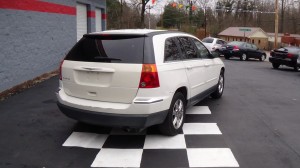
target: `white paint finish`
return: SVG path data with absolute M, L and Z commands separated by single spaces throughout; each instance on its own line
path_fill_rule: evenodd
M 183 130 L 184 134 L 197 134 L 201 135 L 206 134 L 222 134 L 218 127 L 216 123 L 185 123 L 183 126 Z
M 143 149 L 112 149 L 104 148 L 106 149 L 101 149 L 101 150 L 97 155 L 94 161 L 91 166 L 92 167 L 140 167 L 140 165 L 142 157 Z
M 186 114 L 211 114 L 211 112 L 208 106 L 191 106 L 193 107 L 188 108 L 186 112 Z
M 239 165 L 234 156 L 232 152 L 229 148 L 193 148 L 191 149 L 187 149 L 187 153 L 190 167 L 239 167 Z
M 110 135 L 146 135 L 147 130 L 145 129 L 139 132 L 129 132 L 122 130 L 124 129 L 118 128 L 113 128 L 110 133 Z
M 172 137 L 160 135 L 147 135 L 145 140 L 144 149 L 185 149 L 186 147 L 185 138 L 183 134 L 179 134 L 177 135 Z
M 87 33 L 87 6 L 84 4 L 77 3 L 76 8 L 76 12 L 77 28 L 77 41 L 79 41 L 82 37 L 83 35 Z
M 96 28 L 96 32 L 98 32 L 102 31 L 102 16 L 101 9 L 97 8 L 95 10 L 95 18 Z
M 110 102 L 131 104 L 134 98 L 136 97 L 140 80 L 142 68 L 142 64 L 131 64 L 109 63 L 90 62 L 72 61 L 65 60 L 62 66 L 63 86 L 64 89 L 67 94 L 73 97 L 81 98 L 87 100 L 95 100 L 101 102 Z M 96 94 L 91 95 L 87 92 L 92 92 Z
M 64 143 L 63 146 L 70 147 L 79 147 L 88 148 L 101 149 L 106 140 L 108 136 L 109 135 L 91 133 L 77 132 L 73 132 L 69 137 Z

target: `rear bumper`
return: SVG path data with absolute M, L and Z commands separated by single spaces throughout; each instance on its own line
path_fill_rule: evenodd
M 57 104 L 60 110 L 67 116 L 76 120 L 86 123 L 97 125 L 116 127 L 144 128 L 153 125 L 162 123 L 165 119 L 167 115 L 170 104 L 168 98 L 156 99 L 149 99 L 149 101 L 142 101 L 137 99 L 132 103 L 120 103 L 104 102 L 92 100 L 83 99 L 70 96 L 65 93 L 63 89 L 61 89 L 56 93 L 57 99 Z
M 297 66 L 300 67 L 300 62 L 298 63 L 297 64 L 297 60 L 294 60 L 290 59 L 290 60 L 278 58 L 270 57 L 269 60 L 269 62 L 274 63 L 275 63 L 288 66 L 293 67 Z
M 168 111 L 168 110 L 163 111 L 150 114 L 118 114 L 104 113 L 91 111 L 80 109 L 75 108 L 68 106 L 65 105 L 59 102 L 57 102 L 57 104 L 60 110 L 67 116 L 74 119 L 85 123 L 104 126 L 114 127 L 118 127 L 141 128 L 145 128 L 154 125 L 162 123 L 165 119 L 167 115 Z

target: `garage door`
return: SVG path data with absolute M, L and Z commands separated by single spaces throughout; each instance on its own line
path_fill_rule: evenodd
M 101 9 L 98 8 L 97 7 L 95 11 L 96 17 L 95 16 L 96 22 L 96 30 L 97 32 L 102 31 L 102 16 Z
M 77 18 L 77 41 L 79 41 L 82 37 L 83 35 L 87 33 L 87 7 L 86 5 L 77 3 L 76 10 L 77 14 L 76 12 Z

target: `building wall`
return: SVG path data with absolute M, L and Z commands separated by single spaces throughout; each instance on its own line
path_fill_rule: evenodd
M 34 78 L 44 73 L 52 71 L 58 68 L 60 61 L 76 42 L 76 3 L 80 2 L 88 5 L 88 32 L 95 31 L 95 20 L 94 11 L 96 7 L 101 8 L 103 15 L 103 30 L 105 30 L 106 26 L 105 20 L 106 16 L 105 0 L 42 0 L 44 1 L 38 0 L 0 0 L 0 44 L 1 48 L 0 57 L 0 92 L 1 92 L 23 82 Z

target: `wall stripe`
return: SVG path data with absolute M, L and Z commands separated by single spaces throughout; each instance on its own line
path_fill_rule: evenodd
M 0 8 L 3 9 L 9 9 L 20 10 L 31 11 L 42 12 L 51 13 L 55 13 L 69 15 L 76 15 L 76 8 L 69 6 L 52 3 L 39 1 L 40 0 L 0 0 Z
M 95 11 L 88 11 L 87 13 L 87 17 L 94 18 L 96 17 Z

